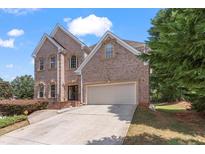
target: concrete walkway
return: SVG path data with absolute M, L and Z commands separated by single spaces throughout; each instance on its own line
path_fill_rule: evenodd
M 126 134 L 134 112 L 136 107 L 132 105 L 87 105 L 53 116 L 45 120 L 38 122 L 4 135 L 0 137 L 0 144 L 109 144 L 122 144 L 123 138 Z

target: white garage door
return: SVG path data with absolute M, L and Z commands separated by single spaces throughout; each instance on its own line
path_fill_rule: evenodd
M 90 104 L 136 104 L 137 97 L 136 90 L 136 83 L 122 83 L 120 84 L 101 85 L 99 85 L 87 86 L 87 103 Z

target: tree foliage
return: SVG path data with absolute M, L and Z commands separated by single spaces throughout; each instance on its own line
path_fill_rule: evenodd
M 17 99 L 32 99 L 34 94 L 34 81 L 31 75 L 24 75 L 26 76 L 16 77 L 11 83 L 13 91 L 13 95 L 17 97 Z
M 10 82 L 7 82 L 0 78 L 0 99 L 8 99 L 12 97 L 12 88 L 9 83 Z
M 153 70 L 151 77 L 152 93 L 154 89 L 158 93 L 167 93 L 166 95 L 171 97 L 167 99 L 186 99 L 191 101 L 194 108 L 200 111 L 205 111 L 205 9 L 161 9 L 152 21 L 152 25 L 153 25 L 149 31 L 150 36 L 148 44 L 152 51 L 147 54 L 142 55 L 142 59 L 149 60 L 150 65 Z M 156 86 L 153 90 L 153 83 Z

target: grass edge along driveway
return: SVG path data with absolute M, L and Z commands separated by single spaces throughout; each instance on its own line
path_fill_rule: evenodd
M 165 145 L 192 144 L 205 144 L 205 118 L 201 117 L 200 114 L 193 111 L 187 111 L 184 106 L 179 103 L 174 104 L 157 104 L 156 107 L 157 111 L 155 112 L 145 108 L 139 106 L 134 113 L 133 118 L 128 131 L 127 135 L 124 140 L 124 144 L 134 144 L 141 145 L 145 144 L 152 145 Z
M 4 134 L 14 130 L 20 128 L 29 124 L 29 122 L 27 120 L 27 116 L 23 115 L 16 115 L 12 116 L 8 116 L 0 119 L 0 136 Z

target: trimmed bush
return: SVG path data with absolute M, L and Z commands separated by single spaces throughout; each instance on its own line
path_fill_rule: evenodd
M 29 114 L 35 111 L 45 109 L 47 108 L 48 102 L 44 101 L 32 100 L 2 100 L 4 101 L 0 101 L 0 113 L 1 111 L 2 115 L 7 116 L 26 114 Z

